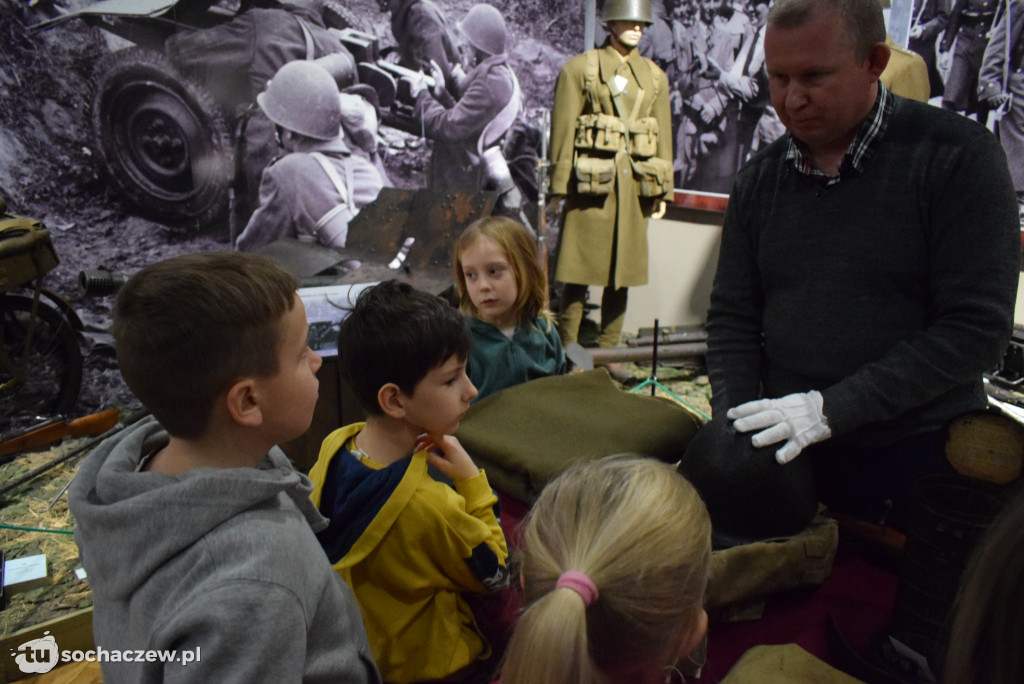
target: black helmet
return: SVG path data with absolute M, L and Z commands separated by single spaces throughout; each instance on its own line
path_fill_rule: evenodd
M 775 460 L 775 453 L 780 444 L 757 448 L 751 445 L 751 433 L 737 433 L 726 418 L 713 420 L 701 427 L 689 444 L 677 468 L 696 488 L 704 500 L 712 522 L 713 542 L 716 548 L 736 546 L 770 538 L 797 534 L 808 526 L 817 512 L 818 505 L 810 457 L 805 456 L 782 466 Z

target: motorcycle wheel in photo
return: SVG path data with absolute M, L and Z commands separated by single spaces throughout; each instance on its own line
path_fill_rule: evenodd
M 35 301 L 31 290 L 0 293 L 0 418 L 5 422 L 17 422 L 19 416 L 27 420 L 69 413 L 76 403 L 82 383 L 83 361 L 77 333 L 72 322 L 61 309 L 44 296 Z

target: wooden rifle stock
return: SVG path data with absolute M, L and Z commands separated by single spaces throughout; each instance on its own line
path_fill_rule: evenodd
M 78 437 L 99 435 L 114 427 L 118 422 L 120 414 L 118 409 L 112 408 L 70 421 L 58 421 L 14 436 L 0 443 L 0 465 L 8 462 L 22 452 L 42 448 L 67 437 Z
M 904 534 L 893 528 L 886 525 L 865 520 L 843 513 L 831 511 L 827 514 L 837 520 L 840 532 L 844 532 L 861 541 L 878 546 L 890 551 L 902 552 L 906 538 Z
M 108 438 L 133 425 L 143 418 L 149 415 L 148 411 L 141 409 L 127 416 L 123 423 L 117 424 L 116 419 L 114 425 L 76 448 L 62 454 L 15 479 L 0 485 L 0 497 L 53 468 L 94 448 Z M 0 499 L 0 508 L 7 503 Z

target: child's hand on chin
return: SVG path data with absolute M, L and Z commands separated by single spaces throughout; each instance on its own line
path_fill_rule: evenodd
M 423 433 L 419 437 L 414 451 L 426 450 L 428 454 L 428 462 L 436 467 L 452 480 L 457 481 L 469 479 L 479 474 L 479 470 L 468 454 L 455 437 L 450 435 L 432 435 L 428 433 Z

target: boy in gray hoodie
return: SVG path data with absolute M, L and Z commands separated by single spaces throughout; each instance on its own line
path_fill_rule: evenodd
M 206 253 L 177 257 L 143 268 L 126 283 L 118 295 L 113 326 L 121 375 L 152 415 L 97 447 L 83 464 L 70 490 L 70 506 L 77 523 L 76 538 L 94 595 L 93 626 L 105 682 L 309 682 L 380 683 L 360 617 L 351 593 L 331 567 L 313 532 L 327 523 L 310 503 L 310 480 L 293 469 L 278 445 L 303 433 L 309 426 L 318 394 L 319 356 L 307 346 L 307 321 L 294 277 L 265 259 L 237 253 Z M 168 663 L 146 652 L 175 652 Z

